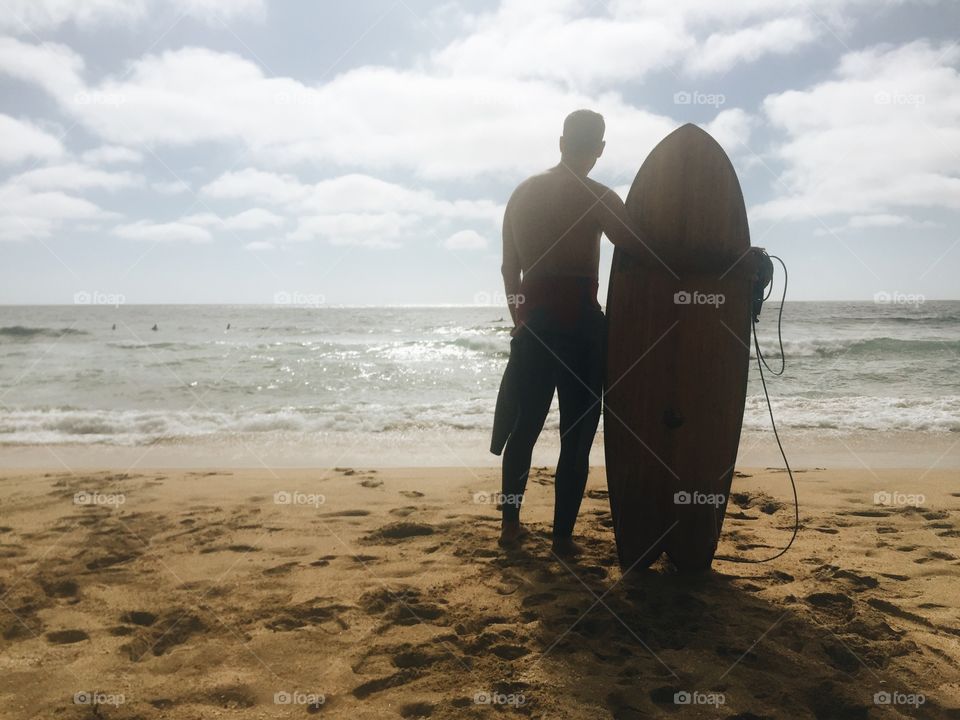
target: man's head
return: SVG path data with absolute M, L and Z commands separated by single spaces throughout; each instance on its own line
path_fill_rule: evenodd
M 602 115 L 593 111 L 585 109 L 580 109 L 569 114 L 564 121 L 563 134 L 560 139 L 560 148 L 563 161 L 569 164 L 584 167 L 587 172 L 592 168 L 596 161 L 602 154 L 605 144 L 603 137 L 605 130 L 605 123 Z

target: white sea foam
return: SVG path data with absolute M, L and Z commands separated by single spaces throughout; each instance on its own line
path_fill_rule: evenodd
M 0 444 L 106 443 L 132 445 L 239 436 L 308 441 L 319 434 L 413 435 L 463 432 L 478 437 L 489 432 L 500 379 L 510 345 L 509 322 L 500 308 L 380 308 L 306 310 L 302 311 L 220 306 L 162 307 L 0 307 Z M 955 370 L 960 353 L 960 303 L 926 303 L 920 312 L 868 304 L 792 303 L 785 306 L 784 345 L 788 370 L 782 378 L 767 377 L 779 427 L 846 433 L 889 431 L 944 433 L 960 431 L 960 387 Z M 744 420 L 745 430 L 763 430 L 770 425 L 754 362 Z M 761 347 L 772 365 L 779 366 L 775 308 L 766 307 L 760 327 Z M 557 437 L 556 407 L 545 425 L 548 435 Z

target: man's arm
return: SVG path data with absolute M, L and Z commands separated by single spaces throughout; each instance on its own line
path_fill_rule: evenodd
M 509 201 L 504 216 L 502 233 L 503 247 L 503 259 L 501 269 L 509 311 L 516 327 L 518 321 L 517 310 L 521 281 L 521 269 L 519 255 L 514 240 L 511 218 L 511 205 Z
M 599 224 L 602 231 L 616 247 L 623 249 L 638 260 L 646 264 L 657 263 L 652 251 L 647 245 L 638 228 L 634 226 L 623 202 L 613 190 L 608 188 L 599 196 L 599 201 L 596 205 Z
M 601 229 L 616 247 L 623 249 L 642 265 L 659 269 L 665 269 L 674 274 L 681 272 L 713 272 L 717 266 L 717 260 L 705 253 L 694 257 L 677 257 L 676 252 L 668 246 L 654 246 L 641 232 L 632 221 L 623 202 L 614 191 L 607 189 L 597 205 Z M 731 265 L 731 270 L 751 276 L 759 272 L 761 263 L 758 255 L 751 250 L 741 260 Z

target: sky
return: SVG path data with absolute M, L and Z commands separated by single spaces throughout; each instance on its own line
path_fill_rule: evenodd
M 879 296 L 958 300 L 960 267 L 960 3 L 950 0 L 505 0 L 500 2 L 184 0 L 4 0 L 0 34 L 0 303 L 294 303 L 332 305 L 501 304 L 500 227 L 505 201 L 519 181 L 556 163 L 563 116 L 576 108 L 589 107 L 605 115 L 607 148 L 591 175 L 624 195 L 648 152 L 674 128 L 691 121 L 710 131 L 733 160 L 747 203 L 752 242 L 782 257 L 790 269 L 789 300 L 871 300 Z M 604 294 L 612 246 L 604 241 L 600 295 Z

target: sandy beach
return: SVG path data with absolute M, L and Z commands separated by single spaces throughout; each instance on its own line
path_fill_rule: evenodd
M 678 576 L 665 564 L 624 574 L 617 565 L 603 468 L 593 469 L 577 528 L 587 552 L 577 561 L 562 561 L 549 551 L 552 470 L 540 467 L 531 478 L 524 514 L 534 533 L 522 550 L 507 552 L 495 546 L 499 520 L 491 495 L 498 489 L 497 472 L 489 468 L 341 468 L 325 470 L 5 471 L 2 477 L 2 664 L 0 702 L 3 718 L 293 718 L 311 715 L 344 718 L 614 718 L 673 717 L 871 718 L 960 716 L 960 624 L 956 612 L 960 503 L 955 471 L 800 469 L 801 531 L 794 546 L 784 557 L 762 565 L 735 564 L 721 558 L 771 555 L 789 539 L 794 513 L 783 471 L 743 468 L 736 474 L 718 559 L 710 576 Z

